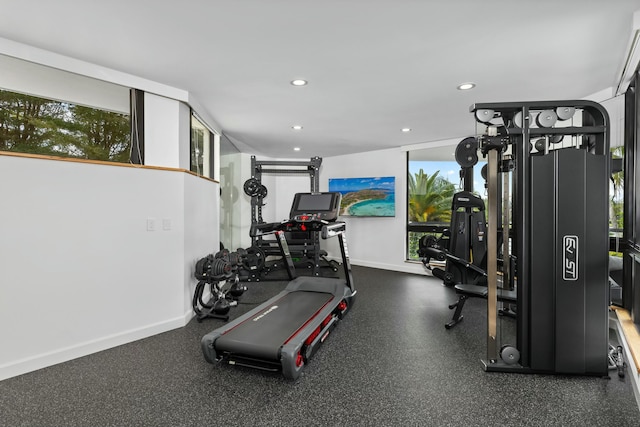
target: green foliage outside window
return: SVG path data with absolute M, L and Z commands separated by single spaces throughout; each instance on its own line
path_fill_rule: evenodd
M 611 229 L 623 229 L 624 189 L 624 171 L 611 174 L 610 209 L 610 214 L 609 216 Z M 611 149 L 612 158 L 624 159 L 624 146 L 619 146 Z
M 425 174 L 422 168 L 413 176 L 409 173 L 409 203 L 408 210 L 410 222 L 424 223 L 427 222 L 450 222 L 451 216 L 451 205 L 453 196 L 456 190 L 455 185 L 439 175 L 439 170 L 431 175 Z
M 130 115 L 116 113 L 58 101 L 51 100 L 4 90 L 0 90 L 0 151 L 6 151 L 117 162 L 129 162 L 130 150 Z
M 438 222 L 449 223 L 451 219 L 451 207 L 453 196 L 456 191 L 455 185 L 439 175 L 440 171 L 437 171 L 431 175 L 426 174 L 422 168 L 417 173 L 408 175 L 409 188 L 408 193 L 408 209 L 409 223 L 413 224 Z M 431 234 L 433 233 L 415 232 L 410 231 L 408 234 L 408 259 L 417 260 L 418 258 L 417 252 L 420 238 L 426 234 Z

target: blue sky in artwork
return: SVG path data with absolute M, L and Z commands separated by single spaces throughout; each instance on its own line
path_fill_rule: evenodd
M 329 179 L 329 191 L 337 191 L 343 193 L 348 192 L 352 192 L 365 189 L 380 189 L 390 191 L 395 191 L 395 177 L 367 177 L 365 178 L 339 178 Z

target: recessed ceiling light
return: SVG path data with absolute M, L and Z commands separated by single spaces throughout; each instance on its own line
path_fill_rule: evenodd
M 303 126 L 299 125 L 295 125 L 291 127 L 294 130 L 302 130 L 303 128 Z
M 413 129 L 409 128 L 402 128 L 401 131 L 406 133 L 411 131 Z
M 308 81 L 307 81 L 303 79 L 294 79 L 296 80 L 292 80 L 290 83 L 295 86 L 304 86 L 308 84 Z
M 469 90 L 475 87 L 476 86 L 475 83 L 470 82 L 466 82 L 459 85 L 457 87 L 458 90 Z
M 294 147 L 293 150 L 296 151 L 300 151 L 300 147 Z

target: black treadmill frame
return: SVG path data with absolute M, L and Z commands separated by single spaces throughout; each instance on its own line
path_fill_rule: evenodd
M 286 378 L 294 380 L 299 377 L 304 367 L 319 348 L 336 325 L 350 310 L 355 301 L 356 292 L 354 285 L 348 253 L 344 222 L 329 223 L 322 221 L 301 222 L 291 220 L 278 224 L 270 224 L 276 234 L 291 278 L 295 273 L 284 235 L 284 231 L 303 224 L 316 230 L 323 239 L 338 236 L 345 279 L 341 279 L 307 276 L 303 276 L 293 279 L 283 291 L 240 317 L 222 327 L 216 329 L 203 337 L 201 341 L 201 347 L 206 361 L 210 363 L 225 361 L 230 364 L 275 372 L 280 371 Z M 267 357 L 251 354 L 250 345 L 243 346 L 245 351 L 232 350 L 219 338 L 231 333 L 234 329 L 245 322 L 260 320 L 283 298 L 294 292 L 320 292 L 329 293 L 333 296 L 324 306 L 310 315 L 309 319 L 302 325 L 283 343 L 277 343 L 277 357 Z M 266 225 L 261 225 L 262 232 L 267 233 Z

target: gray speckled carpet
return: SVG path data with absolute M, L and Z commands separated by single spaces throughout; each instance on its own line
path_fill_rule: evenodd
M 468 299 L 464 312 L 465 320 L 450 331 L 444 328 L 452 313 L 447 306 L 456 300 L 453 289 L 444 287 L 438 279 L 355 266 L 354 276 L 358 293 L 355 307 L 338 326 L 295 382 L 285 380 L 281 375 L 225 365 L 211 365 L 205 362 L 200 349 L 200 338 L 224 323 L 219 320 L 192 321 L 186 327 L 0 382 L 0 426 L 276 426 L 293 425 L 326 426 L 640 426 L 640 415 L 629 379 L 619 379 L 614 370 L 610 379 L 591 377 L 485 373 L 479 360 L 485 356 L 486 300 Z M 242 298 L 243 304 L 231 311 L 232 319 L 284 288 L 284 282 L 248 283 L 249 290 Z M 506 318 L 501 321 L 507 330 L 515 320 Z

